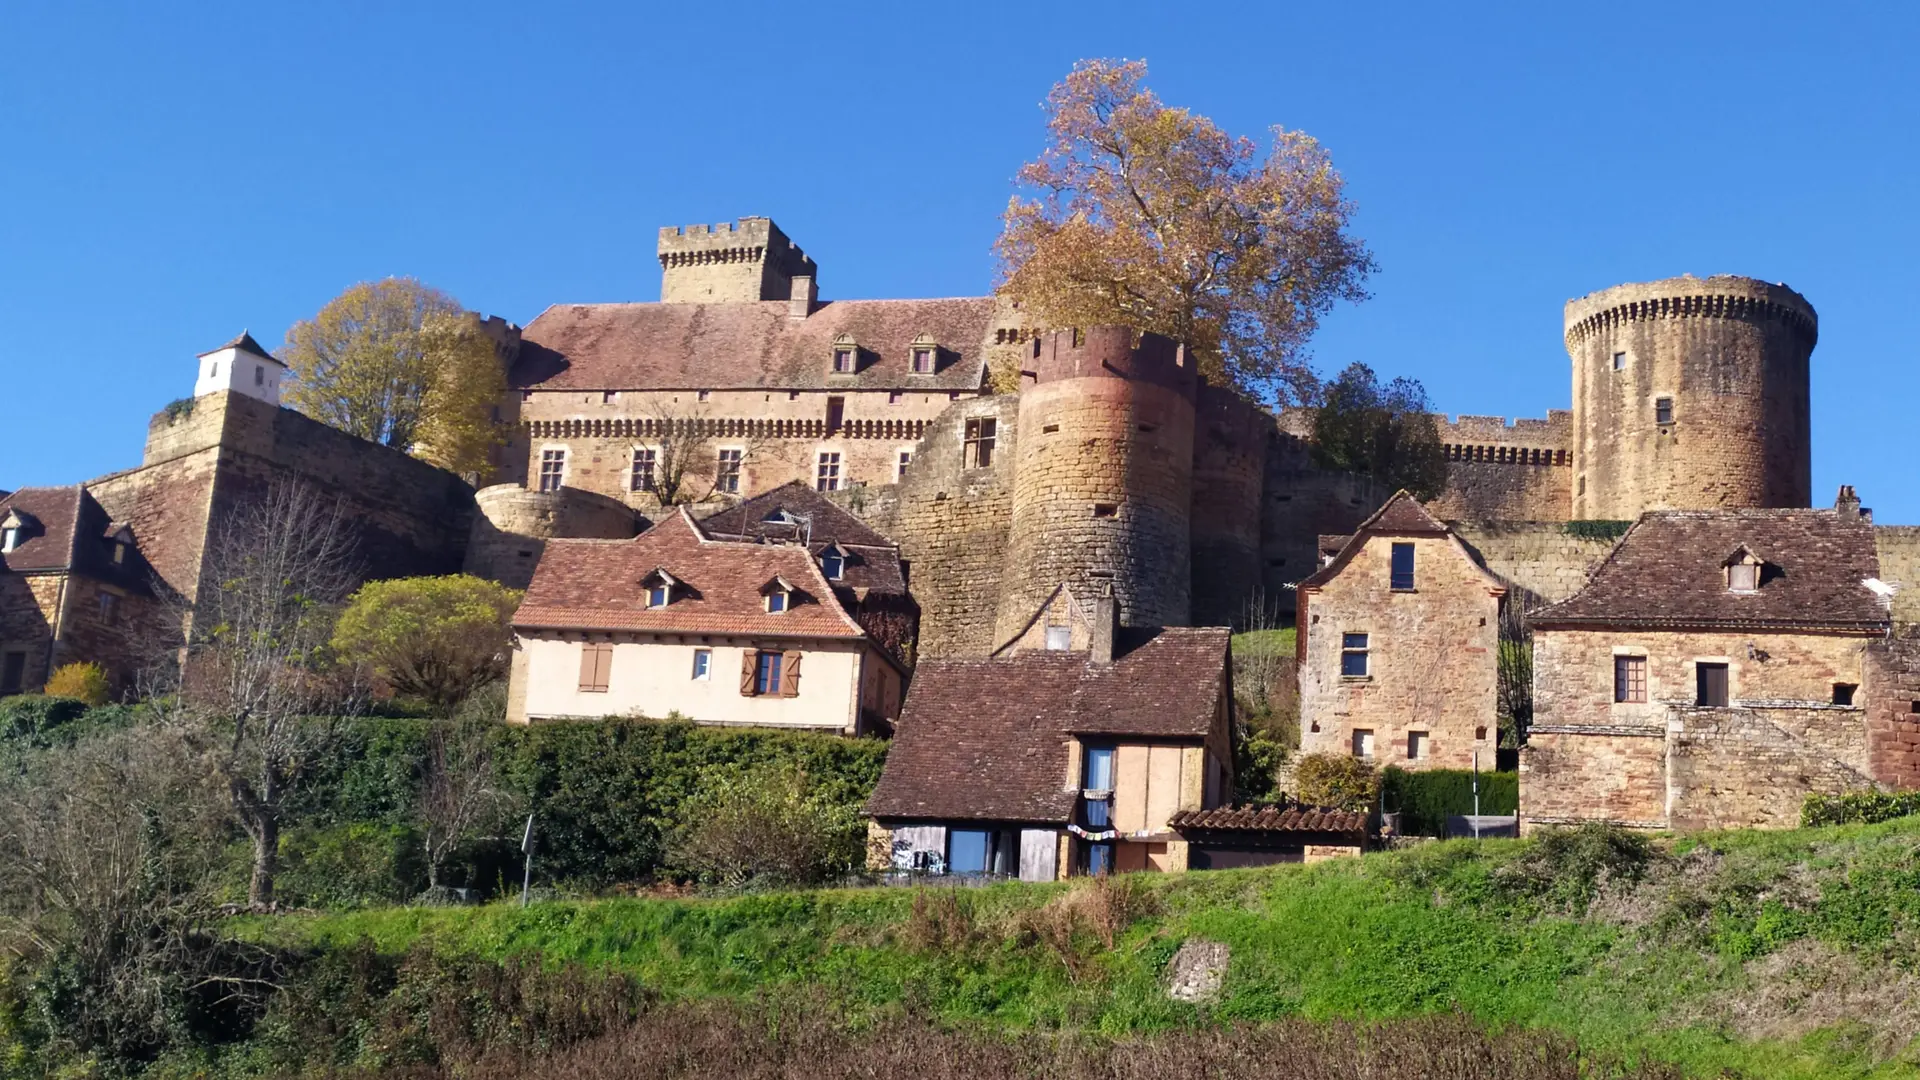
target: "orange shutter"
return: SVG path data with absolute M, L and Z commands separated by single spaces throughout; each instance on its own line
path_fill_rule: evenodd
M 600 644 L 598 648 L 597 677 L 597 689 L 602 692 L 607 691 L 610 687 L 611 662 L 614 650 L 612 644 Z
M 780 693 L 784 697 L 796 697 L 799 692 L 800 668 L 802 654 L 798 652 L 789 652 L 784 654 L 783 660 Z
M 756 679 L 758 654 L 757 650 L 748 649 L 743 651 L 743 659 L 740 692 L 743 696 L 754 696 L 756 692 Z
M 583 643 L 582 647 L 579 677 L 579 690 L 583 692 L 605 692 L 609 685 L 612 648 L 610 644 Z

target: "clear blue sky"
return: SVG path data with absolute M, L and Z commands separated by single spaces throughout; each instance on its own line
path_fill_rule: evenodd
M 1279 123 L 1320 137 L 1345 174 L 1380 267 L 1371 301 L 1336 312 L 1315 346 L 1323 371 L 1362 359 L 1384 375 L 1414 375 L 1445 411 L 1532 417 L 1569 404 L 1569 363 L 1560 344 L 1562 302 L 1610 284 L 1683 274 L 1738 273 L 1789 283 L 1808 297 L 1822 316 L 1813 374 L 1815 502 L 1852 481 L 1883 522 L 1920 522 L 1911 443 L 1920 390 L 1911 313 L 1920 288 L 1918 8 L 1756 4 L 1458 5 L 1454 4 L 1066 5 L 600 4 L 20 4 L 0 8 L 0 489 L 76 481 L 137 463 L 148 415 L 192 388 L 192 357 L 248 327 L 267 345 L 354 280 L 413 274 L 480 310 L 525 323 L 550 303 L 657 299 L 656 228 L 769 214 L 819 261 L 825 297 L 976 295 L 990 287 L 992 238 L 1016 168 L 1043 145 L 1041 98 L 1078 57 L 1145 57 L 1159 94 L 1247 135 Z

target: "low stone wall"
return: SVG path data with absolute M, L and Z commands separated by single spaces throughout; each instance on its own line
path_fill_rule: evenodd
M 1639 828 L 1667 828 L 1666 730 L 1663 725 L 1581 726 L 1535 726 L 1520 757 L 1520 826 L 1523 834 L 1538 826 L 1602 822 Z

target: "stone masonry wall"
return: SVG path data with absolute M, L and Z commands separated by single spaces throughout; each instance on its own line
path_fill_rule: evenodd
M 1323 470 L 1312 464 L 1306 443 L 1280 425 L 1268 445 L 1262 493 L 1259 503 L 1261 575 L 1258 580 L 1264 604 L 1273 615 L 1290 616 L 1295 608 L 1293 585 L 1313 573 L 1319 566 L 1318 536 L 1325 534 L 1350 534 L 1392 495 L 1368 476 Z
M 1898 638 L 1875 644 L 1868 649 L 1867 715 L 1866 726 L 1867 762 L 1866 770 L 1875 781 L 1898 790 L 1920 789 L 1920 642 L 1912 638 Z
M 1447 490 L 1426 505 L 1431 513 L 1444 520 L 1491 520 L 1565 521 L 1572 516 L 1571 412 L 1553 409 L 1546 419 L 1507 419 L 1487 416 L 1435 417 L 1448 462 Z
M 1229 391 L 1202 386 L 1196 401 L 1190 522 L 1192 583 L 1191 618 L 1194 625 L 1231 625 L 1241 618 L 1261 580 L 1263 487 L 1269 445 L 1274 436 L 1272 419 L 1265 411 Z
M 1019 424 L 1022 434 L 1016 456 L 1012 523 L 999 603 L 996 636 L 1003 640 L 1018 632 L 1048 595 L 1062 583 L 1089 596 L 1096 575 L 1112 580 L 1123 625 L 1187 625 L 1191 616 L 1190 509 L 1192 494 L 1194 412 L 1192 400 L 1177 390 L 1130 378 L 1074 377 L 1027 386 L 1020 395 Z
M 1796 827 L 1805 796 L 1815 793 L 1837 795 L 1872 787 L 1866 775 L 1835 752 L 1857 760 L 1866 746 L 1864 719 L 1859 709 L 1712 709 L 1675 707 L 1669 714 L 1667 741 L 1669 825 L 1676 830 Z
M 67 574 L 24 574 L 0 571 L 0 657 L 14 653 L 26 654 L 21 688 L 32 691 L 43 685 L 50 671 L 51 648 Z
M 1633 519 L 1645 510 L 1808 506 L 1810 498 L 1809 357 L 1818 331 L 1812 307 L 1791 288 L 1728 275 L 1703 279 L 1687 277 L 1619 286 L 1569 302 L 1565 311 L 1566 345 L 1574 364 L 1574 518 Z M 1662 397 L 1671 402 L 1671 418 L 1662 423 L 1656 404 Z
M 1920 624 L 1920 526 L 1876 526 L 1874 531 L 1880 579 L 1895 587 L 1896 591 L 1890 601 L 1891 616 L 1896 624 Z
M 1667 827 L 1666 795 L 1665 724 L 1605 726 L 1551 726 L 1536 723 L 1521 754 L 1519 811 L 1523 833 L 1538 825 L 1570 824 L 1591 821 L 1645 828 Z
M 1509 585 L 1508 606 L 1522 613 L 1569 598 L 1586 585 L 1588 572 L 1610 552 L 1615 540 L 1587 538 L 1570 534 L 1563 521 L 1452 521 L 1451 526 L 1468 546 L 1480 556 L 1484 565 Z
M 1477 750 L 1483 768 L 1492 768 L 1497 740 L 1496 707 L 1498 610 L 1497 586 L 1447 537 L 1374 535 L 1329 582 L 1300 593 L 1303 662 L 1299 665 L 1301 745 L 1303 753 L 1354 753 L 1354 731 L 1372 731 L 1374 759 L 1408 769 L 1469 767 Z M 1415 545 L 1415 589 L 1390 589 L 1391 548 L 1396 542 Z M 1343 636 L 1367 633 L 1368 675 L 1356 677 L 1342 675 Z M 1408 760 L 1410 732 L 1426 732 L 1425 757 Z
M 637 535 L 645 523 L 626 504 L 589 492 L 564 487 L 556 492 L 529 491 L 516 484 L 500 484 L 475 493 L 477 508 L 466 550 L 465 572 L 519 589 L 526 589 L 549 537 L 623 539 Z
M 1014 463 L 1018 449 L 1018 396 L 1008 395 L 957 401 L 930 424 L 910 467 L 898 486 L 857 488 L 836 493 L 834 499 L 900 545 L 912 592 L 921 605 L 918 657 L 987 656 L 1000 642 L 995 639 L 995 618 L 1012 517 Z M 963 443 L 967 419 L 994 418 L 997 426 L 995 453 L 989 468 L 966 469 Z

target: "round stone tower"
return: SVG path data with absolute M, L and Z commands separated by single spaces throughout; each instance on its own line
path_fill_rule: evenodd
M 1197 376 L 1183 348 L 1169 339 L 1113 325 L 1049 333 L 1036 340 L 1021 377 L 1010 538 L 999 595 L 996 640 L 1004 642 L 1020 632 L 1056 587 L 1064 584 L 1086 605 L 1110 581 L 1123 625 L 1186 625 L 1190 616 L 1190 514 Z
M 1803 507 L 1810 503 L 1809 358 L 1817 337 L 1817 315 L 1806 300 L 1787 286 L 1736 276 L 1680 277 L 1655 282 L 1621 285 L 1566 303 L 1564 336 L 1573 366 L 1573 518 L 1633 520 L 1644 510 Z
M 626 539 L 638 534 L 644 522 L 629 506 L 603 495 L 566 486 L 551 492 L 530 491 L 510 483 L 482 488 L 474 494 L 477 510 L 470 531 L 465 561 L 465 572 L 520 589 L 528 586 L 547 540 L 559 538 Z

